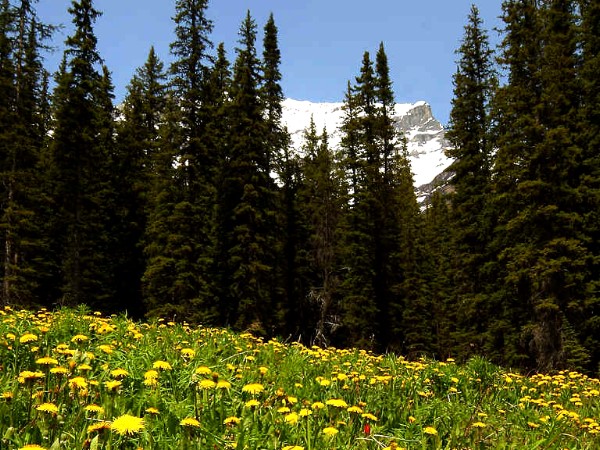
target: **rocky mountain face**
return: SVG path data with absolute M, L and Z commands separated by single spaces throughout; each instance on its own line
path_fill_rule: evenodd
M 409 156 L 414 177 L 414 185 L 419 196 L 425 196 L 433 190 L 438 184 L 443 182 L 447 175 L 442 173 L 453 161 L 444 155 L 444 150 L 450 146 L 449 142 L 445 139 L 443 125 L 433 117 L 430 105 L 422 101 L 411 104 L 396 104 L 394 118 L 398 130 L 403 132 L 407 139 Z M 329 135 L 329 142 L 334 148 L 339 145 L 341 138 L 339 130 L 343 117 L 342 103 L 317 103 L 287 99 L 283 102 L 283 121 L 291 135 L 294 148 L 301 149 L 304 130 L 309 124 L 312 115 L 319 133 L 325 126 Z

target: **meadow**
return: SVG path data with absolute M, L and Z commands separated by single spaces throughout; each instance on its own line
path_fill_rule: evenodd
M 248 333 L 241 334 L 222 329 L 196 327 L 159 320 L 147 323 L 134 322 L 123 316 L 106 317 L 81 309 L 19 311 L 6 308 L 0 311 L 0 449 L 12 450 L 69 449 L 240 449 L 297 450 L 352 449 L 600 449 L 600 380 L 571 371 L 524 376 L 495 366 L 478 357 L 459 365 L 455 361 L 410 360 L 394 355 L 375 355 L 365 351 L 307 347 L 294 342 L 264 341 Z

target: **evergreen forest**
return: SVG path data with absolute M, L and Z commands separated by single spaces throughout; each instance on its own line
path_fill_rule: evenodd
M 405 139 L 393 125 L 395 98 L 384 43 L 357 59 L 357 70 L 339 91 L 345 91 L 341 146 L 332 148 L 327 131 L 307 122 L 302 150 L 295 151 L 282 120 L 281 54 L 274 15 L 259 25 L 249 11 L 240 25 L 237 44 L 232 52 L 210 39 L 214 21 L 207 16 L 208 0 L 174 0 L 171 64 L 165 65 L 152 47 L 145 64 L 133 73 L 124 100 L 116 105 L 110 71 L 98 50 L 94 24 L 101 13 L 90 0 L 73 0 L 69 11 L 75 29 L 65 42 L 60 70 L 49 74 L 42 60 L 56 27 L 39 21 L 35 0 L 0 0 L 0 304 L 11 309 L 86 305 L 93 310 L 239 330 L 322 346 L 358 347 L 374 351 L 464 360 L 476 354 L 511 368 L 546 372 L 568 368 L 598 374 L 600 357 L 600 0 L 503 0 L 499 46 L 492 48 L 477 8 L 472 6 L 456 56 L 454 94 L 447 135 L 452 144 L 449 180 L 421 205 L 416 198 Z

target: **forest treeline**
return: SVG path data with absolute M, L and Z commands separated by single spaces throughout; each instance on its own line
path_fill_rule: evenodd
M 108 313 L 125 311 L 135 317 L 161 317 L 209 326 L 223 326 L 322 345 L 357 346 L 378 351 L 461 359 L 478 353 L 505 366 L 537 370 L 574 368 L 596 374 L 600 360 L 600 195 L 600 87 L 600 2 L 596 0 L 504 0 L 499 48 L 491 48 L 476 6 L 472 6 L 458 50 L 448 137 L 452 144 L 451 184 L 440 189 L 422 206 L 417 201 L 404 137 L 396 130 L 392 117 L 395 100 L 384 44 L 357 62 L 358 72 L 346 85 L 341 145 L 332 149 L 327 132 L 308 122 L 301 151 L 293 151 L 282 118 L 281 57 L 277 28 L 272 14 L 260 30 L 249 11 L 241 24 L 234 53 L 211 41 L 212 21 L 207 15 L 208 0 L 174 1 L 175 36 L 168 67 L 151 47 L 145 64 L 133 74 L 123 103 L 115 105 L 111 75 L 98 51 L 94 24 L 100 13 L 89 0 L 74 0 L 69 10 L 74 25 L 58 72 L 49 75 L 42 58 L 54 28 L 38 21 L 34 0 L 0 0 L 0 269 L 2 305 L 21 308 L 84 305 Z

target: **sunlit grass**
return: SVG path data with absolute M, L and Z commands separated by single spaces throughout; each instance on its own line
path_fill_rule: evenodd
M 600 381 L 572 371 L 526 376 L 502 370 L 477 357 L 464 365 L 426 360 L 409 361 L 392 355 L 378 356 L 364 351 L 310 348 L 294 343 L 284 344 L 276 340 L 265 342 L 247 333 L 237 334 L 224 329 L 196 328 L 168 322 L 135 323 L 122 316 L 107 318 L 83 310 L 27 311 L 0 310 L 0 449 L 42 448 L 47 449 L 281 449 L 291 450 L 354 449 L 508 449 L 600 449 Z

